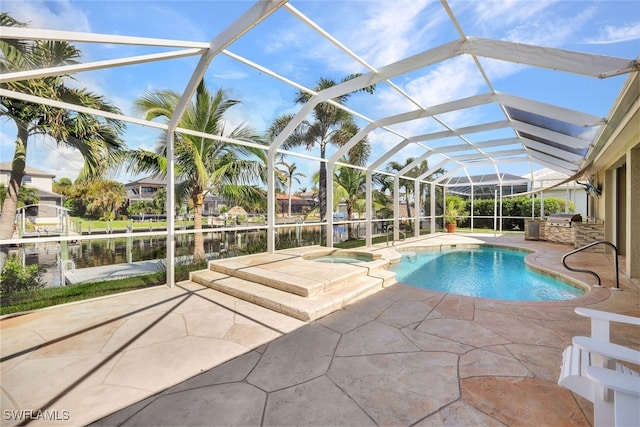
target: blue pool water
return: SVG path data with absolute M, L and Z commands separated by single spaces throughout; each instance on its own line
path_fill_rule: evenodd
M 371 261 L 370 257 L 367 257 L 355 255 L 327 255 L 311 258 L 311 260 L 316 262 L 333 263 L 358 263 L 362 262 Z
M 526 268 L 524 261 L 525 253 L 520 251 L 491 247 L 472 249 L 458 249 L 428 250 L 404 253 L 399 264 L 392 266 L 391 270 L 395 272 L 397 280 L 416 287 L 461 295 L 506 300 L 529 301 L 547 301 L 572 299 L 584 295 L 584 291 L 553 278 Z

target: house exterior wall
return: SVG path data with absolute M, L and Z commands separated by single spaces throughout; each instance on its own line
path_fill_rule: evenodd
M 29 187 L 42 190 L 49 192 L 53 192 L 53 180 L 56 175 L 28 166 L 25 171 L 22 183 L 23 184 Z M 0 184 L 8 186 L 11 174 L 11 169 L 12 167 L 11 162 L 0 162 Z
M 607 130 L 607 135 L 598 141 L 599 148 L 592 158 L 592 164 L 587 172 L 602 189 L 601 197 L 592 197 L 592 202 L 596 211 L 596 215 L 604 221 L 604 238 L 619 247 L 619 252 L 625 256 L 624 272 L 627 277 L 640 286 L 640 191 L 640 120 L 640 77 L 635 73 L 627 80 L 625 88 L 618 99 L 611 115 L 610 123 L 616 123 Z M 619 239 L 619 235 L 624 235 L 625 239 Z
M 53 191 L 53 176 L 25 176 L 25 179 L 23 179 L 23 183 L 29 187 L 43 190 L 49 192 Z
M 626 230 L 628 234 L 627 250 L 634 258 L 629 260 L 627 268 L 632 273 L 632 277 L 640 277 L 640 195 L 637 190 L 640 186 L 640 146 L 638 146 L 628 151 L 627 158 L 629 170 L 634 172 L 628 174 L 627 194 L 628 202 L 627 210 L 630 214 L 627 218 Z
M 27 209 L 23 211 L 27 221 L 36 226 L 43 225 L 59 225 L 60 221 L 60 211 L 57 207 L 62 205 L 63 196 L 53 192 L 53 181 L 56 175 L 31 167 L 26 167 L 22 183 L 26 187 L 37 191 L 39 199 L 38 205 Z M 7 186 L 9 182 L 11 173 L 11 162 L 2 162 L 0 165 L 0 183 Z

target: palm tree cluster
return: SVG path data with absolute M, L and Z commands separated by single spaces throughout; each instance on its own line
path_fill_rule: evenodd
M 230 129 L 226 118 L 230 109 L 240 103 L 224 89 L 210 90 L 202 80 L 181 118 L 174 134 L 175 195 L 178 201 L 192 204 L 194 211 L 194 260 L 202 260 L 206 258 L 202 233 L 202 210 L 205 196 L 210 193 L 220 195 L 228 202 L 241 205 L 249 210 L 265 212 L 266 193 L 260 185 L 266 182 L 266 148 L 292 119 L 293 114 L 277 117 L 263 136 L 245 123 Z M 75 184 L 81 183 L 87 190 L 88 210 L 98 211 L 106 218 L 113 218 L 127 197 L 120 184 L 104 179 L 110 169 L 124 164 L 130 173 L 150 173 L 163 177 L 168 173 L 167 133 L 160 134 L 154 150 L 128 149 L 122 138 L 125 127 L 121 121 L 1 96 L 0 101 L 0 115 L 16 124 L 17 133 L 10 180 L 4 199 L 0 221 L 0 239 L 11 239 L 21 184 L 27 162 L 27 148 L 31 136 L 38 134 L 46 135 L 58 144 L 74 148 L 82 154 L 85 164 Z M 321 159 L 325 159 L 329 145 L 342 147 L 360 131 L 351 113 L 335 104 L 345 104 L 353 93 L 347 93 L 315 106 L 310 120 L 305 120 L 285 139 L 282 148 L 304 147 L 308 150 L 319 148 Z M 14 72 L 73 64 L 79 60 L 81 52 L 69 43 L 54 41 L 23 41 L 0 38 L 0 72 Z M 69 85 L 70 76 L 60 75 L 3 83 L 1 88 L 118 114 L 120 110 L 104 97 Z M 364 209 L 365 173 L 360 169 L 341 166 L 334 170 L 335 201 L 345 201 L 349 220 L 356 210 L 360 212 Z M 172 90 L 163 89 L 146 92 L 134 101 L 134 111 L 146 120 L 163 120 L 167 122 L 174 116 L 181 99 L 181 94 Z M 306 175 L 298 170 L 297 165 L 281 158 L 277 170 L 278 177 L 288 192 L 290 217 L 293 185 Z M 352 147 L 340 162 L 357 166 L 365 166 L 371 149 L 365 137 Z M 326 162 L 321 160 L 318 171 L 318 191 L 320 219 L 325 220 L 328 211 Z M 328 78 L 320 78 L 313 90 L 319 92 L 354 78 L 358 74 L 347 76 L 339 82 Z M 376 210 L 384 210 L 388 204 L 384 192 L 375 192 Z M 0 19 L 1 26 L 25 26 L 2 12 Z M 312 98 L 308 92 L 298 91 L 294 99 L 295 104 L 304 104 Z M 410 176 L 418 176 L 429 168 L 424 161 Z M 4 244 L 0 256 L 0 272 L 5 261 L 8 249 Z M 401 181 L 408 198 L 412 188 L 410 181 Z M 376 174 L 374 179 L 384 191 L 384 179 Z M 400 170 L 404 165 L 389 163 L 389 170 Z M 374 93 L 375 85 L 359 90 L 366 93 Z M 230 139 L 248 144 L 229 144 Z M 354 237 L 350 228 L 349 237 Z
M 118 161 L 125 147 L 122 137 L 125 125 L 120 121 L 24 101 L 2 96 L 0 100 L 0 116 L 15 123 L 17 130 L 11 173 L 0 219 L 0 239 L 11 239 L 13 232 L 20 188 L 26 167 L 29 138 L 38 134 L 47 135 L 59 145 L 64 145 L 77 149 L 85 160 L 79 179 L 88 180 L 105 174 L 110 166 Z M 68 42 L 39 40 L 27 42 L 19 40 L 0 38 L 0 73 L 15 72 L 73 64 L 80 58 L 80 51 Z M 119 113 L 118 109 L 106 99 L 85 89 L 68 86 L 69 76 L 61 75 L 1 83 L 1 88 L 114 113 Z M 0 13 L 0 26 L 22 27 L 26 26 L 5 13 Z M 0 251 L 0 272 L 3 268 L 9 248 L 4 244 Z

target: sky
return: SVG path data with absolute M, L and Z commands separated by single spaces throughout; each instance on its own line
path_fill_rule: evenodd
M 640 56 L 640 1 L 512 1 L 450 1 L 448 5 L 466 35 L 632 59 Z M 171 0 L 141 1 L 3 0 L 0 9 L 36 28 L 209 42 L 254 4 L 250 1 L 185 1 Z M 458 39 L 460 35 L 440 1 L 411 0 L 355 1 L 291 0 L 291 5 L 321 27 L 370 66 L 377 68 Z M 350 57 L 303 24 L 286 9 L 281 8 L 230 46 L 228 50 L 302 85 L 312 88 L 321 76 L 339 81 L 348 74 L 369 72 L 364 65 Z M 557 105 L 605 118 L 627 76 L 598 79 L 525 66 L 480 57 L 482 68 L 497 91 Z M 247 123 L 263 133 L 278 115 L 297 112 L 300 107 L 293 102 L 297 89 L 225 55 L 217 55 L 204 75 L 207 85 L 214 89 L 223 88 L 242 103 L 231 110 L 228 118 L 231 126 Z M 132 103 L 146 92 L 161 89 L 184 91 L 198 57 L 180 59 L 78 73 L 73 84 L 104 95 L 126 114 L 133 114 Z M 471 56 L 461 55 L 417 71 L 393 78 L 392 82 L 424 106 L 430 106 L 490 91 Z M 440 122 L 427 118 L 391 126 L 395 133 L 378 130 L 369 135 L 373 158 L 387 152 L 401 140 L 401 135 L 415 135 L 443 130 L 442 122 L 453 128 L 504 119 L 504 114 L 494 104 L 439 115 Z M 82 162 L 80 153 L 58 146 L 47 137 L 35 136 L 29 142 L 27 165 L 51 172 L 58 178 L 76 178 Z M 417 108 L 386 83 L 377 85 L 375 95 L 358 93 L 351 96 L 347 105 L 366 117 L 356 119 L 361 129 L 371 120 Z M 159 52 L 167 49 L 107 44 L 74 43 L 83 52 L 83 61 L 93 61 Z M 128 124 L 125 142 L 131 148 L 153 149 L 159 136 L 158 130 Z M 16 133 L 12 122 L 1 120 L 0 125 L 0 161 L 11 161 Z M 307 175 L 300 186 L 311 188 L 310 178 L 317 169 L 317 161 L 292 157 L 286 159 Z M 532 172 L 527 164 L 514 163 L 501 166 L 503 172 L 520 175 Z M 471 141 L 513 136 L 513 132 L 502 130 L 470 136 Z M 391 159 L 404 163 L 404 158 L 421 154 L 421 147 L 409 146 Z M 112 176 L 124 183 L 138 177 L 119 171 Z M 470 174 L 487 173 L 483 168 L 474 168 Z M 319 151 L 304 152 L 318 157 Z M 438 158 L 429 158 L 431 166 Z M 452 142 L 440 141 L 433 146 Z

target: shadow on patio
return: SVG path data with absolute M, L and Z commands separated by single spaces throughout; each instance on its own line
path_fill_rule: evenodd
M 162 287 L 69 305 L 2 320 L 2 425 L 81 425 L 94 422 L 98 425 L 483 425 L 590 425 L 592 416 L 591 404 L 556 385 L 562 352 L 574 335 L 589 334 L 589 321 L 572 313 L 576 305 L 639 316 L 639 292 L 621 277 L 622 292 L 593 288 L 587 296 L 570 301 L 537 303 L 511 302 L 457 296 L 419 289 L 402 284 L 394 285 L 317 321 L 305 323 L 189 282 L 170 289 Z M 476 234 L 472 239 L 538 249 L 529 259 L 559 272 L 559 258 L 569 247 L 540 242 L 524 242 L 521 236 L 485 237 Z M 603 262 L 604 284 L 611 285 L 610 262 L 603 254 L 583 254 L 575 262 L 591 266 Z M 638 349 L 640 342 L 627 328 L 613 329 L 613 340 Z M 443 235 L 440 239 L 429 238 L 430 244 L 464 238 Z M 589 275 L 561 272 L 591 283 Z

